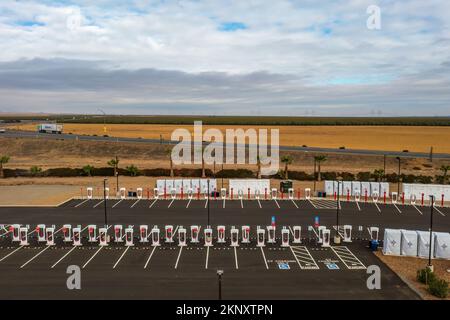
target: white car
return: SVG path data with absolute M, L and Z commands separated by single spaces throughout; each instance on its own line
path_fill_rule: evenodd
M 0 128 L 0 133 L 5 133 L 6 131 L 4 128 Z

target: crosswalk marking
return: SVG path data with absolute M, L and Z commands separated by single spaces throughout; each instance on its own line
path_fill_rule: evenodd
M 331 247 L 332 250 L 336 255 L 344 264 L 347 268 L 352 270 L 363 269 L 367 269 L 365 265 L 345 246 L 340 246 L 342 247 Z
M 304 246 L 290 246 L 290 249 L 292 253 L 300 268 L 304 270 L 314 270 L 319 269 L 319 267 L 307 248 Z

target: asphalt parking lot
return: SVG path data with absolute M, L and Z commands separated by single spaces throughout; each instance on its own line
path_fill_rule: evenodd
M 146 223 L 150 228 L 157 224 L 162 230 L 167 223 L 177 227 L 195 225 L 205 228 L 208 220 L 207 200 L 174 200 L 132 199 L 107 201 L 108 224 L 134 225 L 135 233 L 134 246 L 128 247 L 121 243 L 110 243 L 106 248 L 87 242 L 87 224 L 102 226 L 104 222 L 104 203 L 94 199 L 88 201 L 73 199 L 56 208 L 40 208 L 22 207 L 0 208 L 1 224 L 30 224 L 30 245 L 23 248 L 12 242 L 7 234 L 0 238 L 0 271 L 3 275 L 0 280 L 0 299 L 111 299 L 115 298 L 134 299 L 214 299 L 218 298 L 217 269 L 224 270 L 222 293 L 224 299 L 415 299 L 419 298 L 403 282 L 368 250 L 368 226 L 379 226 L 381 239 L 385 228 L 428 230 L 430 208 L 410 205 L 390 205 L 367 203 L 341 202 L 340 224 L 353 225 L 352 242 L 326 248 L 318 246 L 314 233 L 308 232 L 308 226 L 313 226 L 315 217 L 319 217 L 320 223 L 333 230 L 336 219 L 336 202 L 320 200 L 209 200 L 210 226 L 225 225 L 227 229 L 226 243 L 219 244 L 214 234 L 213 247 L 205 247 L 202 231 L 199 244 L 187 242 L 186 247 L 178 247 L 176 236 L 173 245 L 162 242 L 160 247 L 152 247 L 150 243 L 139 243 L 138 226 Z M 302 243 L 282 248 L 279 231 L 276 243 L 261 248 L 256 245 L 256 226 L 269 226 L 274 216 L 278 229 L 282 226 L 302 226 Z M 62 241 L 61 228 L 63 224 L 82 225 L 83 246 L 75 247 Z M 228 232 L 231 226 L 251 226 L 250 243 L 231 248 Z M 33 228 L 40 223 L 55 226 L 55 247 L 37 242 Z M 70 264 L 81 267 L 81 290 L 67 290 L 66 283 L 68 276 L 66 270 Z M 368 276 L 366 267 L 377 264 L 381 269 L 381 290 L 368 290 L 366 283 Z M 450 231 L 450 208 L 440 208 L 434 214 L 436 231 Z

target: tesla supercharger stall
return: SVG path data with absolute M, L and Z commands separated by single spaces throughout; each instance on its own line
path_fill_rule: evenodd
M 159 189 L 157 188 L 155 188 L 154 187 L 153 192 L 154 199 L 158 199 L 159 197 Z
M 272 188 L 271 191 L 271 198 L 274 200 L 278 199 L 277 198 L 278 193 L 276 188 Z
M 114 228 L 114 242 L 118 243 L 123 242 L 123 226 L 121 225 L 115 225 Z
M 182 247 L 185 246 L 186 246 L 186 229 L 184 227 L 180 226 L 178 230 L 178 246 Z
M 119 191 L 120 193 L 120 197 L 121 199 L 125 199 L 126 197 L 126 189 L 123 187 L 121 187 Z
M 305 188 L 305 199 L 309 200 L 310 198 L 311 200 L 311 189 L 309 188 Z
M 221 188 L 221 197 L 224 201 L 225 200 L 227 195 L 227 191 L 226 188 Z
M 216 237 L 218 238 L 217 243 L 224 243 L 226 242 L 225 237 L 225 226 L 218 226 L 217 229 L 218 236 Z
M 101 228 L 99 228 L 99 245 L 102 246 L 108 246 L 107 232 L 107 228 L 103 227 Z
M 89 225 L 88 228 L 88 242 L 92 243 L 97 242 L 97 226 L 95 225 Z
M 233 226 L 230 231 L 231 241 L 231 245 L 232 247 L 236 247 L 239 246 L 239 230 Z
M 242 238 L 241 242 L 245 244 L 251 243 L 250 242 L 250 226 L 242 226 Z
M 160 229 L 155 225 L 152 229 L 151 234 L 152 246 L 160 246 Z M 173 242 L 172 237 L 172 226 L 166 226 L 166 238 L 166 242 L 168 242 L 168 238 L 167 237 L 168 233 L 168 229 L 167 227 L 170 227 L 170 242 Z
M 273 244 L 276 243 L 276 235 L 275 230 L 276 232 L 275 226 L 267 226 L 268 235 L 267 239 L 267 243 Z
M 63 242 L 67 243 L 72 241 L 72 226 L 70 224 L 66 224 L 64 225 L 63 226 Z
M 324 229 L 322 233 L 322 247 L 330 247 L 330 230 L 328 229 Z
M 191 188 L 190 187 L 187 191 L 187 196 L 189 200 L 192 200 L 193 198 L 193 189 Z
M 322 243 L 323 241 L 323 231 L 327 228 L 324 226 L 319 226 L 318 229 L 318 243 Z
M 166 225 L 165 228 L 165 242 L 168 243 L 173 243 L 173 226 L 171 225 Z
M 260 247 L 264 247 L 265 245 L 265 229 L 262 228 L 261 229 L 259 225 L 257 228 L 257 246 Z
M 294 198 L 294 190 L 293 188 L 289 188 L 288 191 L 288 198 L 291 200 L 295 199 Z
M 47 227 L 45 231 L 46 237 L 46 243 L 48 246 L 52 246 L 55 245 L 54 235 L 55 227 L 53 226 L 51 227 Z
M 137 197 L 138 199 L 142 199 L 143 197 L 143 188 L 140 187 L 136 189 L 137 191 Z
M 359 191 L 358 189 L 355 193 L 355 197 L 354 195 L 355 199 L 355 202 L 360 202 L 360 200 L 361 196 Z
M 20 231 L 19 233 L 20 225 L 18 224 L 14 224 L 10 227 L 10 231 L 12 235 L 12 241 L 15 242 L 20 242 Z
M 93 188 L 91 187 L 87 187 L 87 199 L 92 199 L 93 197 Z
M 369 230 L 371 238 L 371 240 L 373 240 L 378 241 L 379 237 L 379 227 L 370 227 Z
M 415 205 L 416 204 L 417 196 L 415 194 L 411 194 L 410 197 L 410 203 L 411 205 Z
M 191 237 L 191 243 L 199 243 L 199 226 L 195 225 L 193 225 L 190 227 Z
M 207 246 L 208 247 L 213 245 L 212 242 L 212 232 L 213 232 L 211 228 L 207 228 L 205 229 L 204 230 L 205 242 L 205 246 Z
M 391 201 L 393 204 L 397 204 L 398 200 L 398 193 L 396 192 L 392 192 L 391 195 Z
M 143 243 L 147 243 L 148 241 L 148 225 L 141 225 L 139 226 L 140 234 L 140 242 Z
M 46 227 L 45 224 L 39 224 L 36 229 L 37 234 L 38 242 L 46 242 L 46 238 L 45 231 Z
M 352 226 L 350 225 L 344 225 L 344 237 L 343 242 L 347 242 L 348 243 L 353 241 L 351 239 L 352 235 Z
M 290 230 L 284 226 L 281 232 L 282 240 L 282 242 L 281 246 L 284 247 L 289 247 Z
M 238 197 L 241 201 L 243 198 L 243 191 L 244 190 L 240 189 L 238 191 Z
M 302 243 L 301 242 L 301 226 L 294 226 L 293 229 L 293 243 L 298 244 Z
M 21 246 L 25 246 L 29 245 L 28 240 L 28 228 L 26 227 L 20 227 L 19 230 L 20 244 Z
M 177 193 L 175 188 L 172 188 L 170 191 L 171 199 L 176 199 L 176 197 Z
M 129 227 L 125 229 L 125 246 L 134 246 L 133 231 L 133 229 L 130 225 Z
M 73 229 L 73 245 L 76 246 L 80 246 L 82 245 L 81 240 L 81 227 L 79 226 L 74 228 Z

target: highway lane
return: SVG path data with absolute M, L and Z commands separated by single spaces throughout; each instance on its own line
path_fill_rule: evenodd
M 0 133 L 0 137 L 13 138 L 55 139 L 73 140 L 84 141 L 92 141 L 115 142 L 138 143 L 163 144 L 170 145 L 174 145 L 178 143 L 178 141 L 163 140 L 155 139 L 134 138 L 118 137 L 93 136 L 85 135 L 57 134 L 48 134 L 29 131 L 8 130 L 4 133 Z M 313 147 L 279 146 L 280 151 L 312 152 L 321 153 L 333 153 L 351 155 L 376 155 L 381 156 L 385 155 L 389 157 L 416 158 L 429 158 L 429 153 L 392 151 L 376 150 L 348 149 L 325 148 Z M 432 155 L 434 159 L 450 159 L 450 154 L 440 153 L 436 153 Z M 240 148 L 244 147 L 241 143 L 236 146 Z M 253 146 L 246 144 L 245 146 L 246 147 Z M 226 147 L 227 143 L 223 146 Z

